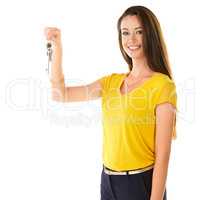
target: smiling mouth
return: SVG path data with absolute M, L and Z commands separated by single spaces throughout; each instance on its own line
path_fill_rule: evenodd
M 140 49 L 141 47 L 141 45 L 137 45 L 133 46 L 128 46 L 128 48 L 130 51 L 134 51 Z

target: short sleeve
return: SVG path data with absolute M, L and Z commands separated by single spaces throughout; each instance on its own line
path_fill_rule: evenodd
M 176 87 L 173 81 L 172 81 L 165 83 L 163 87 L 161 89 L 159 93 L 158 98 L 156 102 L 156 105 L 167 102 L 170 103 L 177 109 L 177 98 Z
M 102 89 L 105 87 L 105 84 L 107 76 L 103 76 L 103 77 L 99 79 Z
M 111 76 L 113 74 L 108 74 L 110 75 L 106 75 L 99 79 L 101 86 L 103 91 L 107 90 L 109 87 Z
M 156 106 L 157 105 L 164 103 L 168 103 L 167 102 L 172 104 L 175 108 L 177 111 L 177 98 L 176 87 L 173 81 L 167 81 L 161 89 L 159 93 L 158 98 L 156 102 Z M 175 139 L 176 139 L 177 136 L 176 131 L 176 114 L 175 116 L 173 128 L 172 138 Z

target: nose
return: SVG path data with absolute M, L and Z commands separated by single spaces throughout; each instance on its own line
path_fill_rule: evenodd
M 128 40 L 130 40 L 128 41 L 135 43 L 133 42 L 137 41 L 136 35 L 137 34 L 133 33 L 131 34 L 130 35 L 130 36 Z

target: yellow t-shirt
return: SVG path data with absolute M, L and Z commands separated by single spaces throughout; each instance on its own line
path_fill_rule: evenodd
M 155 137 L 155 106 L 161 103 L 169 102 L 176 107 L 177 97 L 175 84 L 167 75 L 157 72 L 152 75 L 153 76 L 144 81 L 141 85 L 126 94 L 121 94 L 119 89 L 123 81 L 127 75 L 126 73 L 113 73 L 107 76 L 103 76 L 100 80 L 102 87 L 102 111 L 103 133 L 103 164 L 107 167 L 116 171 L 142 168 L 153 164 L 155 160 L 155 151 L 154 147 Z M 173 134 L 175 133 L 175 122 Z

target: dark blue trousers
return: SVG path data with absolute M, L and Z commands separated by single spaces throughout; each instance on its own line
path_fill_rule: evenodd
M 101 200 L 150 200 L 152 181 L 153 169 L 137 174 L 129 175 L 107 175 L 102 169 L 101 180 L 101 188 L 100 186 L 101 194 Z M 162 200 L 167 200 L 166 195 L 166 191 L 165 189 L 164 199 Z

